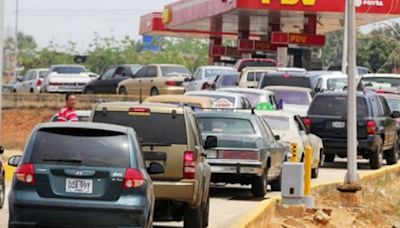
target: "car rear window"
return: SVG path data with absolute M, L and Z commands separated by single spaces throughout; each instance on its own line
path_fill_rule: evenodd
M 396 111 L 400 111 L 400 99 L 396 99 L 386 98 L 386 100 L 390 108 L 391 112 Z
M 129 148 L 128 139 L 127 135 L 117 132 L 101 130 L 76 128 L 50 128 L 40 130 L 36 133 L 31 160 L 34 164 L 57 164 L 62 163 L 75 164 L 80 166 L 101 167 L 131 167 L 129 153 L 130 149 L 136 149 L 134 148 Z
M 249 72 L 247 76 L 247 81 L 255 81 L 259 82 L 261 78 L 265 73 L 266 72 Z
M 327 89 L 330 90 L 342 90 L 347 87 L 347 78 L 336 78 L 332 79 L 328 79 L 327 82 Z
M 276 63 L 275 63 L 271 61 L 242 61 L 244 62 L 240 62 L 238 67 L 235 67 L 240 71 L 247 67 L 276 67 Z
M 267 86 L 293 86 L 298 87 L 311 88 L 311 82 L 309 77 L 305 76 L 292 76 L 289 74 L 271 74 L 263 76 L 263 77 L 260 83 L 260 87 L 261 89 Z
M 400 78 L 392 77 L 365 77 L 361 79 L 361 82 L 364 87 L 370 87 L 378 89 L 389 88 L 393 88 L 400 87 Z
M 141 115 L 138 112 L 137 115 L 131 114 L 127 111 L 126 112 L 120 111 L 109 111 L 105 112 L 101 111 L 96 111 L 93 118 L 93 122 L 97 122 L 121 125 L 123 126 L 132 127 L 136 132 L 142 144 L 166 145 L 177 144 L 187 144 L 187 139 L 184 115 L 180 114 L 164 113 L 152 113 L 148 115 Z
M 81 67 L 70 67 L 64 66 L 66 67 L 55 67 L 51 69 L 51 72 L 56 72 L 60 74 L 75 74 L 86 73 L 86 72 L 85 68 Z
M 267 123 L 272 130 L 285 130 L 283 131 L 289 130 L 289 118 L 287 117 L 273 116 L 263 115 L 262 117 Z
M 309 114 L 314 115 L 336 116 L 347 117 L 347 96 L 317 96 L 310 107 Z M 366 117 L 368 114 L 367 106 L 365 98 L 361 97 L 357 97 L 357 117 Z
M 282 101 L 286 104 L 308 105 L 311 103 L 310 98 L 310 94 L 309 96 L 308 92 L 303 91 L 287 90 L 271 90 L 274 92 L 275 98 L 278 103 Z
M 162 66 L 161 69 L 163 77 L 181 76 L 190 76 L 191 74 L 189 70 L 184 67 L 176 66 Z
M 254 129 L 252 124 L 250 120 L 244 119 L 230 118 L 210 117 L 199 117 L 198 119 L 200 130 L 203 132 L 219 133 L 232 134 L 253 134 L 255 133 L 255 129 Z
M 219 86 L 223 87 L 236 86 L 239 76 L 240 75 L 234 74 L 232 75 L 226 75 L 220 76 L 222 77 L 218 80 L 220 80 L 218 84 L 219 84 Z

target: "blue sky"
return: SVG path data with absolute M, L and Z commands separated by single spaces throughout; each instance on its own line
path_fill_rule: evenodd
M 138 33 L 139 29 L 140 16 L 153 11 L 161 11 L 165 5 L 175 1 L 173 0 L 19 0 L 19 30 L 27 34 L 33 35 L 40 46 L 45 46 L 51 41 L 60 44 L 65 44 L 69 41 L 76 42 L 78 50 L 86 50 L 88 45 L 93 38 L 96 31 L 101 36 L 115 36 L 119 38 L 129 36 L 137 39 L 141 38 Z M 5 0 L 5 28 L 15 29 L 15 0 Z

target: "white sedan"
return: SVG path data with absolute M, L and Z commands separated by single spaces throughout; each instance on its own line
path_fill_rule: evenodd
M 89 75 L 84 67 L 79 65 L 53 65 L 50 69 L 49 74 L 44 80 L 42 87 L 42 91 L 47 92 L 82 92 L 87 83 L 93 79 Z
M 322 140 L 317 136 L 308 132 L 300 116 L 288 112 L 282 111 L 256 111 L 256 114 L 260 116 L 270 127 L 274 134 L 279 135 L 281 141 L 290 143 L 291 145 L 292 158 L 291 158 L 293 162 L 300 162 L 304 161 L 305 153 L 305 149 L 307 145 L 310 145 L 312 149 L 312 178 L 317 178 L 320 166 L 323 165 L 324 157 L 323 149 L 324 149 Z

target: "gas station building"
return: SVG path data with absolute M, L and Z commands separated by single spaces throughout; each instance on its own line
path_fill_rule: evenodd
M 209 0 L 181 0 L 165 6 L 162 12 L 153 12 L 141 17 L 140 35 L 176 37 L 201 38 L 209 39 L 209 63 L 214 64 L 228 60 L 233 61 L 240 58 L 257 57 L 274 58 L 280 66 L 288 66 L 303 67 L 307 69 L 322 69 L 322 48 L 325 44 L 325 34 L 332 31 L 342 30 L 345 23 L 344 15 L 346 0 Z M 395 18 L 400 15 L 400 0 L 356 0 L 356 25 L 360 26 Z M 235 46 L 224 45 L 224 40 L 234 40 Z

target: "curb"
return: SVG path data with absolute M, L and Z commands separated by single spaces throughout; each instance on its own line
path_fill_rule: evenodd
M 262 227 L 268 227 L 269 221 L 274 216 L 275 212 L 275 206 L 282 201 L 282 197 L 278 196 L 263 201 L 259 203 L 256 207 L 249 212 L 242 218 L 229 227 L 234 228 L 239 228 Z M 360 182 L 365 184 L 368 183 L 372 183 L 382 181 L 382 177 L 385 177 L 387 179 L 397 174 L 400 174 L 400 163 L 391 166 L 387 166 L 371 173 L 361 175 Z M 311 191 L 313 196 L 317 197 L 328 192 L 334 191 L 338 185 L 342 184 L 343 182 L 336 181 L 326 182 L 327 183 L 317 184 L 313 185 Z

